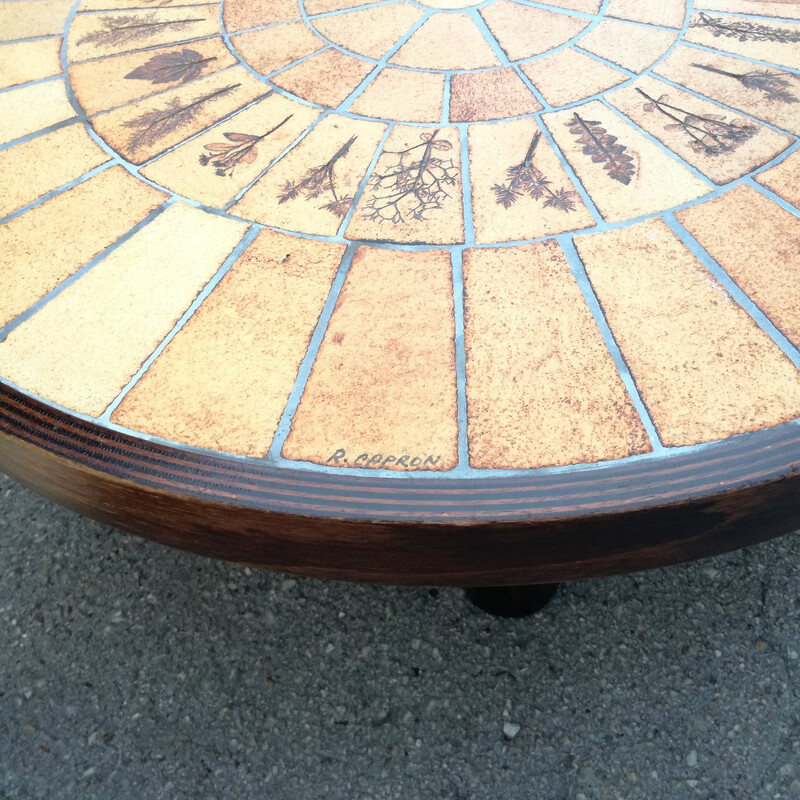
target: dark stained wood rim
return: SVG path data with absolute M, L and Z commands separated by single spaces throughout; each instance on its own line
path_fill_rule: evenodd
M 0 383 L 0 470 L 56 502 L 117 527 L 180 548 L 226 560 L 318 576 L 397 583 L 482 585 L 561 581 L 660 566 L 737 548 L 800 527 L 800 425 L 792 423 L 662 457 L 637 459 L 590 469 L 481 478 L 375 477 L 289 469 L 257 462 L 175 448 L 109 430 L 48 406 Z

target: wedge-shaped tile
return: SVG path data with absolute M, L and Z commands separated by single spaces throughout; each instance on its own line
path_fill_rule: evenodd
M 355 100 L 350 109 L 355 113 L 371 117 L 410 122 L 438 122 L 441 118 L 445 79 L 443 74 L 406 70 L 395 68 L 386 68 L 381 71 Z
M 800 211 L 800 152 L 796 151 L 775 166 L 754 177 L 757 181 Z
M 264 231 L 245 251 L 112 414 L 112 421 L 136 430 L 189 445 L 261 458 L 267 453 L 345 247 Z
M 363 0 L 305 0 L 304 7 L 308 15 L 321 14 L 364 5 Z
M 226 0 L 223 5 L 223 20 L 225 28 L 228 32 L 233 32 L 262 26 L 278 24 L 284 22 L 299 19 L 301 15 L 297 0 L 270 0 L 269 4 L 260 0 Z
M 650 451 L 647 436 L 560 248 L 551 241 L 509 248 L 468 250 L 464 255 L 466 379 L 470 465 L 477 468 L 507 469 L 555 466 L 619 458 Z
M 68 17 L 74 3 L 70 0 L 32 0 L 28 2 L 0 2 L 0 29 L 3 39 L 8 41 L 62 34 Z
M 635 72 L 641 72 L 662 56 L 677 39 L 678 32 L 644 26 L 611 19 L 605 19 L 578 41 L 580 47 L 628 70 Z
M 673 28 L 681 28 L 686 14 L 686 0 L 662 0 L 656 3 L 644 3 L 639 0 L 610 0 L 605 11 L 606 16 L 632 21 Z
M 206 213 L 178 203 L 155 219 L 17 328 L 0 345 L 0 373 L 14 383 L 49 400 L 95 417 L 102 413 L 185 312 L 243 235 L 247 225 Z
M 449 470 L 457 464 L 457 421 L 453 302 L 450 256 L 444 251 L 408 251 L 365 248 L 357 249 L 283 448 L 284 457 L 332 466 L 413 470 Z
M 22 87 L 0 93 L 0 144 L 4 144 L 19 138 L 75 117 L 76 113 L 67 96 L 63 80 L 54 80 Z
M 47 78 L 61 73 L 60 53 L 61 39 L 55 37 L 41 40 L 26 41 L 7 44 L 0 44 L 0 88 L 6 88 L 28 82 Z
M 551 7 L 582 12 L 589 14 L 594 14 L 598 13 L 601 4 L 601 0 L 548 0 L 546 5 Z
M 327 43 L 312 32 L 303 21 L 294 21 L 232 36 L 230 41 L 245 62 L 263 75 L 267 75 L 328 46 Z
M 455 74 L 451 77 L 450 121 L 456 122 L 499 119 L 527 114 L 540 110 L 541 106 L 516 72 L 510 67 Z
M 800 373 L 770 338 L 728 294 L 662 221 L 654 219 L 620 230 L 575 238 L 575 243 L 616 340 L 665 446 L 677 446 L 715 440 L 785 422 L 800 415 Z

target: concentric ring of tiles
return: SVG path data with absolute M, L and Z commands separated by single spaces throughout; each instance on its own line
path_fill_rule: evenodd
M 107 426 L 175 443 L 300 468 L 468 475 L 647 458 L 796 420 L 800 413 L 800 152 L 800 2 L 754 0 L 642 3 L 626 0 L 485 1 L 231 0 L 225 2 L 100 0 L 0 0 L 0 177 L 0 377 L 27 392 Z

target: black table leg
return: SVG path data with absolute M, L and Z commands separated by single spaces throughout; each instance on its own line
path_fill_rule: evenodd
M 522 617 L 534 614 L 544 608 L 557 591 L 559 583 L 521 586 L 482 587 L 469 588 L 465 590 L 467 598 L 477 607 L 493 615 L 501 617 L 514 618 Z

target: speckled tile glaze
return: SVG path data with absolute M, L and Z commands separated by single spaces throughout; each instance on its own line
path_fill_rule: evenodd
M 60 54 L 61 38 L 52 38 L 5 44 L 0 44 L 0 89 L 38 80 L 61 74 Z
M 581 48 L 625 69 L 635 72 L 640 72 L 648 67 L 667 52 L 670 46 L 677 40 L 678 32 L 644 26 L 611 19 L 605 19 L 583 37 L 578 44 Z
M 486 121 L 530 114 L 541 109 L 541 105 L 516 72 L 510 67 L 458 74 L 451 77 L 450 92 L 449 119 L 453 122 L 475 121 L 480 120 Z
M 0 145 L 24 136 L 75 118 L 76 113 L 67 96 L 63 79 L 39 83 L 14 89 L 0 94 Z
M 442 74 L 422 72 L 392 68 L 384 68 L 355 101 L 351 107 L 353 113 L 392 120 L 434 123 L 441 118 L 445 83 L 445 78 Z
M 262 75 L 267 75 L 287 66 L 300 59 L 327 47 L 327 43 L 308 29 L 302 21 L 294 21 L 254 31 L 239 34 L 231 37 L 231 44 L 246 62 Z
M 653 25 L 679 29 L 683 24 L 686 14 L 686 4 L 681 0 L 659 0 L 659 2 L 641 2 L 641 0 L 609 0 L 605 13 L 610 17 L 645 23 Z
M 225 0 L 223 7 L 223 21 L 227 32 L 233 32 L 299 19 L 301 15 L 297 0 L 272 0 L 268 3 L 260 2 L 260 0 Z
M 800 152 L 795 151 L 777 165 L 760 173 L 756 178 L 758 182 L 800 211 Z
M 28 2 L 0 2 L 0 35 L 8 41 L 62 34 L 69 12 L 74 4 L 73 0 L 32 0 Z

